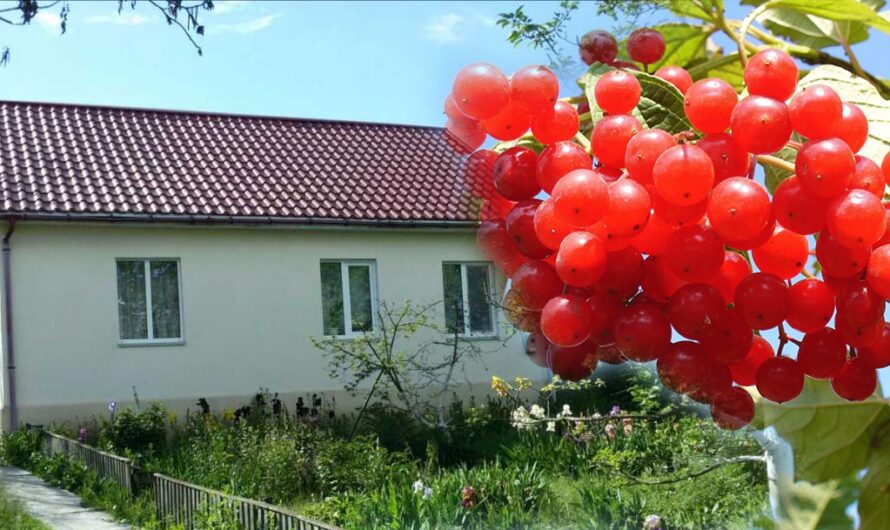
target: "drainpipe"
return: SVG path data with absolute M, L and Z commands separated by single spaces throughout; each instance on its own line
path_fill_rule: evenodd
M 16 229 L 16 219 L 11 216 L 8 221 L 8 227 L 2 242 L 4 309 L 4 321 L 6 360 L 8 377 L 7 382 L 10 416 L 10 430 L 14 432 L 18 426 L 18 415 L 16 397 L 15 359 L 14 354 L 13 329 L 11 266 L 11 254 L 10 239 Z

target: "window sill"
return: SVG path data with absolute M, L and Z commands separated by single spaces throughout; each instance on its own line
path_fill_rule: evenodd
M 496 334 L 479 334 L 477 335 L 457 335 L 458 340 L 463 341 L 474 342 L 497 341 L 501 341 L 501 337 Z M 445 339 L 452 339 L 456 336 L 452 333 L 444 334 Z
M 169 340 L 118 340 L 118 347 L 124 348 L 137 347 L 155 347 L 182 346 L 186 344 L 185 339 L 173 339 Z

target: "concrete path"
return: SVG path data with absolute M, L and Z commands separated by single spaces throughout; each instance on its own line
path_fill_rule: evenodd
M 24 470 L 11 467 L 0 467 L 0 480 L 7 494 L 20 500 L 30 515 L 56 530 L 131 530 L 129 526 L 116 522 L 108 513 L 81 506 L 80 498 L 72 493 L 50 486 L 41 479 Z

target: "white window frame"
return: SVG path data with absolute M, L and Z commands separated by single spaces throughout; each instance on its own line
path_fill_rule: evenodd
M 483 332 L 472 332 L 470 324 L 470 305 L 468 293 L 467 266 L 486 266 L 490 290 L 489 297 L 493 296 L 493 292 L 495 288 L 495 280 L 494 269 L 491 262 L 485 261 L 445 261 L 442 265 L 459 265 L 461 273 L 462 303 L 463 326 L 464 332 L 457 335 L 462 338 L 483 339 L 489 339 L 498 337 L 498 328 L 497 309 L 494 304 L 489 303 L 489 307 L 491 326 L 491 330 Z M 444 291 L 444 273 L 443 271 L 442 286 Z
M 327 335 L 336 338 L 353 338 L 360 337 L 367 333 L 374 334 L 379 331 L 378 312 L 378 298 L 376 261 L 367 259 L 322 259 L 319 264 L 330 263 L 339 263 L 341 271 L 341 286 L 343 298 L 343 311 L 344 331 L 343 335 Z M 351 317 L 351 293 L 349 287 L 349 274 L 348 270 L 350 266 L 369 266 L 369 278 L 372 324 L 372 329 L 368 331 L 353 331 Z M 322 322 L 325 316 L 322 315 Z
M 142 339 L 121 339 L 120 320 L 120 309 L 119 305 L 120 295 L 119 287 L 117 290 L 118 332 L 118 346 L 146 346 L 169 345 L 180 345 L 185 344 L 185 334 L 182 273 L 181 260 L 178 258 L 162 257 L 152 258 L 115 258 L 115 279 L 117 285 L 118 263 L 123 262 L 142 262 L 145 269 L 144 274 L 146 294 L 147 332 L 148 338 Z M 180 324 L 180 338 L 153 338 L 153 310 L 151 292 L 151 282 L 150 265 L 151 261 L 172 261 L 176 263 L 178 290 L 178 297 Z

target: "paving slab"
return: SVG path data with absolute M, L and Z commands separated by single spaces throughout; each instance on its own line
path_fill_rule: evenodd
M 11 467 L 0 467 L 0 481 L 6 493 L 20 501 L 30 515 L 56 530 L 133 530 L 130 526 L 117 522 L 107 513 L 99 510 L 82 507 L 80 499 L 77 495 L 49 485 L 41 479 L 22 469 Z

